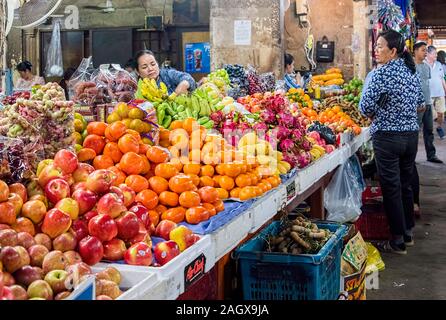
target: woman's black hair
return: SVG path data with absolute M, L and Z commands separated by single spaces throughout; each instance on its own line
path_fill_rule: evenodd
M 136 63 L 134 59 L 132 58 L 133 59 L 129 59 L 124 66 L 124 68 L 128 68 L 129 67 L 133 69 L 136 69 L 137 65 L 136 67 Z
M 138 69 L 138 66 L 139 62 L 138 62 L 140 57 L 147 54 L 152 56 L 155 57 L 154 53 L 152 51 L 148 50 L 141 50 L 137 52 L 134 59 L 135 68 Z
M 437 61 L 444 65 L 446 64 L 446 52 L 442 50 L 440 51 L 438 51 L 437 56 Z
M 388 30 L 383 32 L 378 35 L 386 40 L 388 48 L 392 50 L 392 49 L 396 48 L 398 57 L 402 58 L 407 66 L 411 71 L 414 75 L 416 72 L 416 66 L 412 56 L 407 49 L 405 51 L 405 41 L 403 35 L 398 32 L 394 30 Z
M 294 58 L 291 54 L 285 53 L 284 57 L 285 63 L 285 67 L 287 67 L 287 66 L 292 64 L 294 60 Z
M 21 72 L 24 72 L 28 70 L 31 71 L 32 66 L 31 62 L 27 61 L 22 61 L 24 62 L 20 62 L 17 66 L 16 69 Z

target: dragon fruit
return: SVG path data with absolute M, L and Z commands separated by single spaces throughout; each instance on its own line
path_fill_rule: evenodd
M 290 134 L 291 134 L 291 130 L 283 126 L 278 126 L 276 132 L 277 130 L 277 137 L 279 140 L 283 140 L 289 138 Z
M 261 131 L 266 132 L 268 130 L 268 126 L 264 123 L 263 122 L 261 123 L 257 123 L 253 125 L 253 129 L 257 131 Z
M 300 168 L 304 168 L 310 164 L 311 160 L 311 155 L 307 152 L 301 151 L 297 157 L 298 167 Z
M 238 129 L 242 130 L 242 132 L 246 131 L 251 129 L 250 125 L 246 122 L 243 122 L 238 125 Z
M 214 123 L 219 123 L 224 121 L 225 117 L 224 113 L 222 111 L 218 111 L 210 115 L 210 119 L 214 121 Z
M 301 140 L 303 136 L 303 132 L 301 130 L 297 129 L 296 129 L 292 131 L 292 135 L 293 139 L 297 140 Z
M 292 166 L 290 167 L 296 167 L 298 164 L 298 158 L 295 154 L 291 153 L 284 153 L 283 156 L 283 160 L 287 162 Z
M 265 110 L 261 115 L 261 119 L 267 123 L 268 124 L 273 124 L 276 122 L 276 118 L 275 113 L 269 110 Z
M 294 146 L 294 144 L 293 140 L 289 139 L 285 139 L 280 142 L 280 149 L 283 151 L 288 152 L 292 150 Z
M 302 149 L 305 151 L 310 151 L 312 147 L 311 143 L 306 139 L 304 139 L 301 144 Z
M 293 125 L 294 121 L 294 119 L 292 115 L 288 113 L 280 113 L 279 116 L 279 121 L 278 119 L 279 124 L 283 126 L 287 126 L 289 127 Z

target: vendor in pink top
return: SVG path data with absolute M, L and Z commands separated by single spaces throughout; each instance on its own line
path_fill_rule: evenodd
M 31 90 L 31 88 L 35 85 L 43 85 L 45 84 L 45 80 L 41 77 L 37 76 L 32 73 L 32 64 L 28 61 L 24 61 L 20 63 L 19 63 L 16 68 L 20 75 L 20 77 L 14 87 L 15 90 Z

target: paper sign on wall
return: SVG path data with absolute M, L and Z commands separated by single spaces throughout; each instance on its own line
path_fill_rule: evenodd
M 234 23 L 234 45 L 251 45 L 251 20 L 235 20 Z

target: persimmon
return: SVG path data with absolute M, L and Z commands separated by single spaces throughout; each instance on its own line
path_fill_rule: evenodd
M 197 175 L 200 174 L 201 169 L 201 165 L 197 163 L 188 163 L 183 166 L 183 172 L 186 174 L 193 174 Z
M 195 207 L 200 205 L 201 199 L 198 193 L 193 191 L 186 191 L 182 193 L 181 194 L 179 198 L 179 204 L 183 207 L 188 208 Z
M 159 204 L 154 208 L 154 212 L 155 211 L 160 215 L 164 212 L 168 210 L 168 208 L 166 206 Z
M 83 143 L 83 147 L 91 149 L 95 151 L 96 155 L 98 155 L 102 154 L 102 152 L 106 144 L 105 140 L 101 136 L 93 134 L 91 134 L 86 137 Z
M 196 187 L 188 176 L 184 174 L 179 174 L 169 179 L 169 186 L 170 190 L 179 194 L 186 191 L 191 191 L 195 189 L 196 189 Z
M 213 166 L 209 165 L 205 165 L 201 167 L 200 175 L 203 176 L 207 176 L 211 177 L 213 176 L 215 171 Z
M 215 172 L 219 175 L 225 175 L 224 169 L 224 165 L 222 164 L 218 164 L 215 168 Z
M 119 168 L 127 174 L 128 175 L 136 174 L 134 175 L 136 175 L 141 173 L 144 168 L 144 163 L 141 157 L 141 156 L 134 152 L 128 152 L 123 155 L 119 164 L 120 164 Z
M 149 210 L 148 213 L 150 222 L 156 227 L 158 224 L 160 220 L 160 216 L 158 212 L 154 210 Z
M 213 187 L 215 186 L 215 182 L 214 182 L 213 178 L 212 178 L 208 176 L 204 176 L 200 177 L 200 182 L 199 187 L 209 186 Z
M 140 173 L 141 175 L 145 175 L 149 173 L 151 169 L 151 166 L 149 160 L 147 159 L 145 155 L 140 155 L 141 160 L 143 164 L 143 167 Z
M 209 203 L 203 203 L 202 205 L 209 213 L 209 217 L 212 217 L 216 215 L 217 213 L 217 212 L 214 205 Z
M 96 157 L 96 153 L 93 149 L 89 148 L 84 148 L 80 150 L 79 151 L 77 154 L 78 160 L 81 162 L 86 162 L 92 160 Z
M 125 184 L 135 191 L 137 193 L 138 193 L 149 188 L 149 184 L 147 180 L 143 176 L 137 175 L 129 175 L 125 180 Z
M 225 199 L 229 198 L 229 194 L 228 190 L 221 188 L 216 188 L 217 191 L 219 195 L 220 200 L 221 199 Z
M 234 163 L 230 163 L 228 164 L 224 164 L 223 166 L 224 174 L 227 176 L 234 178 L 241 174 L 241 166 L 238 164 Z
M 165 211 L 161 216 L 161 220 L 169 220 L 176 223 L 179 223 L 184 221 L 186 212 L 186 209 L 182 207 L 174 207 L 176 208 L 171 208 Z
M 240 190 L 242 189 L 239 187 L 237 187 L 233 189 L 230 192 L 231 199 L 232 198 L 239 198 Z
M 123 154 L 120 150 L 117 143 L 115 142 L 108 142 L 105 146 L 103 151 L 103 155 L 109 156 L 113 161 L 115 163 L 116 163 L 120 162 L 121 158 L 122 158 Z
M 163 163 L 168 161 L 169 159 L 169 152 L 163 148 L 157 146 L 153 146 L 149 148 L 146 154 L 147 158 L 152 162 L 157 163 Z
M 87 126 L 87 132 L 89 135 L 94 134 L 100 136 L 104 136 L 105 134 L 105 132 L 108 126 L 106 123 L 102 122 L 89 122 Z
M 152 176 L 148 181 L 151 189 L 157 193 L 158 195 L 165 191 L 167 191 L 169 187 L 168 181 L 165 178 L 157 176 Z
M 204 207 L 202 206 L 198 206 L 187 209 L 185 215 L 186 221 L 190 224 L 197 224 L 203 221 L 205 221 L 209 219 L 210 215 L 209 211 Z
M 139 133 L 139 132 L 136 131 L 131 129 L 127 129 L 126 132 L 126 134 L 132 135 L 138 142 L 139 144 L 142 140 L 141 137 Z
M 232 190 L 235 186 L 235 184 L 234 179 L 228 176 L 223 176 L 219 179 L 219 183 L 220 187 L 228 191 Z
M 203 202 L 205 202 L 212 203 L 218 200 L 219 200 L 219 196 L 218 192 L 215 188 L 208 186 L 206 186 L 199 189 L 198 188 L 198 193 Z
M 250 186 L 246 186 L 241 189 L 239 195 L 239 199 L 242 201 L 251 199 L 257 196 L 257 194 L 255 190 L 251 187 Z
M 142 155 L 146 155 L 147 151 L 149 150 L 151 146 L 147 144 L 143 143 L 140 143 L 139 146 L 139 151 L 138 153 Z
M 132 135 L 127 133 L 121 137 L 118 141 L 118 146 L 121 152 L 125 154 L 126 153 L 131 152 L 135 153 L 139 153 L 139 144 L 138 140 Z
M 213 207 L 214 206 L 217 213 L 223 211 L 224 211 L 225 207 L 224 209 L 224 202 L 221 200 L 217 200 L 217 201 L 212 203 Z
M 188 118 L 184 120 L 183 121 L 183 128 L 189 135 L 193 133 L 192 132 L 198 129 L 199 129 L 199 125 L 197 121 L 193 118 Z
M 122 137 L 126 132 L 127 128 L 125 124 L 121 121 L 117 121 L 109 125 L 108 126 L 105 131 L 105 137 L 109 140 L 113 142 L 118 141 L 120 137 Z
M 148 210 L 152 210 L 153 209 L 158 205 L 159 201 L 158 195 L 153 191 L 148 189 L 144 190 L 143 190 L 138 193 L 135 199 L 135 201 L 140 203 L 144 205 Z
M 172 121 L 169 128 L 170 130 L 179 129 L 183 128 L 183 122 L 180 120 L 176 120 Z
M 251 177 L 247 174 L 240 174 L 235 180 L 236 185 L 241 188 L 246 187 L 251 185 Z
M 110 156 L 106 155 L 98 155 L 100 156 L 96 156 L 93 161 L 93 166 L 96 170 L 103 169 L 107 169 L 115 164 L 114 163 L 113 159 Z
M 214 180 L 214 187 L 220 187 L 220 180 L 222 176 L 220 175 L 215 175 L 211 178 Z
M 169 191 L 164 191 L 159 194 L 159 203 L 166 206 L 173 207 L 177 206 L 179 202 L 179 197 L 177 193 Z
M 116 178 L 113 183 L 113 186 L 118 186 L 121 184 L 125 183 L 125 181 L 126 177 L 127 177 L 125 173 L 121 171 L 118 167 L 114 166 L 112 166 L 106 169 L 109 170 L 115 173 L 116 177 Z
M 199 176 L 195 174 L 185 174 L 190 178 L 191 178 L 192 181 L 196 187 L 198 187 L 201 181 Z
M 179 173 L 179 171 L 176 167 L 176 166 L 170 163 L 161 163 L 155 166 L 155 175 L 166 179 L 170 179 L 171 178 Z
M 181 172 L 183 167 L 183 164 L 179 158 L 175 158 L 177 159 L 171 159 L 171 161 L 169 163 L 175 166 L 175 168 L 179 171 L 177 172 Z

